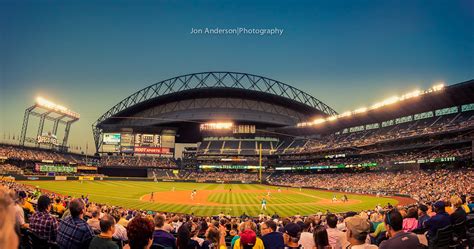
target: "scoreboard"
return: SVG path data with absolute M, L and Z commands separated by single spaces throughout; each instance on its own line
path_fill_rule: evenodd
M 103 142 L 100 151 L 102 153 L 117 153 L 140 154 L 158 154 L 171 155 L 174 153 L 175 141 L 175 135 L 166 133 L 160 134 L 139 133 L 124 132 L 120 133 L 103 133 Z

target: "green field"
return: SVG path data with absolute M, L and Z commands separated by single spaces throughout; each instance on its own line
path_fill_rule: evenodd
M 277 187 L 253 184 L 218 184 L 196 183 L 160 182 L 110 181 L 86 181 L 82 183 L 78 181 L 24 181 L 23 183 L 39 187 L 57 193 L 79 197 L 88 194 L 91 201 L 129 208 L 145 210 L 162 211 L 182 213 L 191 213 L 204 216 L 216 215 L 222 211 L 237 217 L 243 213 L 256 216 L 261 212 L 260 200 L 267 195 L 267 191 L 271 191 L 271 196 L 267 200 L 267 209 L 266 214 L 272 214 L 276 212 L 281 216 L 289 216 L 297 214 L 305 215 L 328 211 L 334 212 L 359 211 L 374 208 L 378 203 L 383 204 L 389 203 L 398 204 L 397 200 L 389 198 L 381 198 L 373 196 L 364 196 L 347 194 L 350 203 L 332 203 L 331 200 L 334 194 L 330 192 L 307 189 L 302 190 L 289 188 L 283 188 L 281 193 L 277 192 Z M 204 202 L 191 201 L 190 194 L 193 189 L 196 189 L 200 198 L 204 198 Z M 154 192 L 155 202 L 140 200 L 143 196 L 151 193 Z M 335 192 L 337 198 L 342 197 L 342 193 Z M 170 191 L 175 187 L 175 192 Z M 233 192 L 228 192 L 231 187 Z

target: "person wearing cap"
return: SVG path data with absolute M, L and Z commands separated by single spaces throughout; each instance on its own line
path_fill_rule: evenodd
M 251 229 L 247 229 L 245 230 L 239 234 L 240 238 L 236 240 L 233 249 L 263 249 L 265 248 L 263 242 L 259 237 L 258 239 L 255 232 Z
M 436 214 L 432 217 L 426 221 L 424 223 L 424 228 L 428 229 L 427 238 L 429 239 L 434 237 L 439 229 L 443 228 L 449 225 L 451 225 L 451 221 L 449 216 L 447 212 L 445 210 L 445 203 L 442 201 L 438 201 L 433 204 L 433 209 Z
M 349 244 L 348 246 L 342 248 L 361 249 L 376 249 L 379 248 L 375 245 L 366 243 L 367 236 L 370 231 L 370 224 L 367 219 L 362 218 L 358 215 L 355 215 L 346 219 L 345 221 L 347 229 L 346 233 L 346 237 Z
M 300 234 L 301 236 L 301 230 L 300 226 L 294 223 L 290 222 L 291 223 L 286 224 L 283 230 L 283 236 L 284 240 L 285 248 L 301 248 L 299 244 Z
M 390 210 L 385 216 L 384 222 L 386 226 L 387 231 L 387 235 L 390 239 L 382 241 L 379 248 L 382 249 L 396 249 L 400 248 L 407 249 L 416 249 L 421 247 L 418 237 L 414 233 L 408 232 L 403 231 L 403 219 L 402 215 L 399 211 L 395 210 Z
M 56 241 L 58 227 L 58 223 L 57 219 L 50 214 L 51 206 L 51 201 L 49 197 L 45 195 L 39 197 L 37 205 L 38 210 L 30 219 L 30 230 L 40 238 L 49 241 Z
M 260 227 L 262 236 L 262 240 L 264 244 L 265 249 L 280 249 L 284 248 L 284 241 L 282 233 L 276 231 L 277 229 L 277 225 L 275 221 L 271 220 L 268 220 L 263 223 L 262 223 Z

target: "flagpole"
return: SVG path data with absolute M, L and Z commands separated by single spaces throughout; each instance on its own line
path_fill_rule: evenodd
M 260 143 L 259 146 L 259 173 L 260 185 L 262 182 L 262 143 Z
M 86 149 L 85 147 L 86 153 L 86 165 L 88 165 L 88 161 L 87 163 L 88 157 L 88 144 L 86 141 Z

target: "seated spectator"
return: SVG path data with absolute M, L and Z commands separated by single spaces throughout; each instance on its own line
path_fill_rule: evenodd
M 129 240 L 129 244 L 123 248 L 138 249 L 147 249 L 151 247 L 153 240 L 154 225 L 153 222 L 147 219 L 140 216 L 137 216 L 130 221 L 127 227 L 127 233 Z
M 127 227 L 129 221 L 127 220 L 126 215 L 127 217 L 127 212 L 124 211 L 120 213 L 120 219 L 117 223 L 123 226 L 123 227 Z
M 424 226 L 423 227 L 424 222 L 428 220 L 430 218 L 427 214 L 428 208 L 426 205 L 420 204 L 418 208 L 418 220 L 417 229 L 420 230 L 420 229 L 422 230 Z
M 263 249 L 264 247 L 263 241 L 259 238 L 258 239 L 255 232 L 251 229 L 247 229 L 240 233 L 240 237 L 235 243 L 233 248 L 236 249 Z
M 163 228 L 165 224 L 165 218 L 162 214 L 158 214 L 154 217 L 155 229 L 155 230 L 153 234 L 153 244 L 155 245 L 159 245 L 165 247 L 169 247 L 176 248 L 176 240 L 174 236 L 170 233 L 164 230 L 163 229 Z
M 296 224 L 291 222 L 286 225 L 285 226 L 283 231 L 284 231 L 283 235 L 285 246 L 285 248 L 301 248 L 299 244 L 298 245 L 299 238 L 300 240 L 301 231 L 300 227 Z
M 26 194 L 24 191 L 20 191 L 16 196 L 13 196 L 11 197 L 16 199 L 14 207 L 16 220 L 16 224 L 19 225 L 20 228 L 27 228 L 30 226 L 29 225 L 25 220 L 25 213 L 23 209 L 23 206 L 25 202 Z M 15 194 L 15 192 L 11 192 L 11 194 Z
M 387 231 L 387 235 L 390 239 L 382 241 L 379 248 L 382 249 L 396 249 L 400 248 L 407 249 L 416 249 L 421 247 L 418 237 L 414 233 L 408 232 L 403 231 L 403 222 L 404 220 L 400 212 L 396 210 L 391 210 L 386 214 L 384 222 L 386 226 Z
M 19 240 L 18 236 L 15 231 L 15 213 L 16 211 L 14 205 L 14 201 L 11 197 L 7 188 L 0 186 L 0 248 L 19 248 Z
M 115 231 L 112 237 L 115 239 L 116 239 L 126 242 L 124 241 L 128 241 L 127 233 L 126 228 L 122 225 L 118 223 L 120 219 L 121 218 L 117 215 L 119 214 L 116 214 L 112 215 L 114 218 L 116 223 L 115 224 Z
M 51 205 L 51 201 L 49 197 L 45 195 L 41 195 L 37 202 L 38 213 L 37 211 L 30 219 L 30 230 L 34 233 L 40 238 L 49 241 L 56 241 L 58 226 L 58 222 L 55 217 L 50 214 Z
M 92 239 L 89 246 L 89 249 L 119 249 L 119 246 L 112 239 L 112 237 L 115 231 L 115 219 L 110 215 L 106 214 L 101 218 L 100 223 L 100 234 Z
M 34 209 L 32 204 L 29 201 L 28 195 L 26 193 L 23 198 L 24 198 L 23 209 L 27 210 L 28 215 L 29 214 L 33 214 L 35 213 L 35 209 Z
M 89 244 L 92 239 L 94 235 L 92 230 L 83 219 L 84 214 L 85 210 L 85 203 L 80 199 L 73 199 L 69 204 L 70 216 L 69 216 L 60 222 L 58 230 L 57 245 L 62 249 L 77 249 L 88 248 Z
M 58 196 L 58 198 L 56 198 L 55 202 L 52 207 L 53 212 L 54 212 L 61 216 L 64 213 L 65 209 L 65 208 L 61 202 L 61 200 Z
M 474 196 L 472 196 L 469 198 L 468 207 L 471 213 L 473 213 L 474 211 Z
M 309 232 L 311 229 L 311 222 L 312 221 L 308 220 L 305 222 L 300 224 L 300 227 L 302 231 L 299 242 L 298 243 L 304 248 L 311 248 L 315 247 L 315 240 L 313 236 L 313 233 Z
M 427 238 L 430 239 L 434 237 L 439 229 L 443 228 L 449 225 L 451 225 L 451 220 L 449 216 L 445 211 L 445 203 L 442 201 L 438 201 L 433 204 L 433 209 L 436 214 L 425 222 L 424 221 L 424 226 L 427 230 L 428 228 Z
M 101 211 L 100 207 L 94 207 L 91 213 L 91 218 L 87 220 L 87 224 L 91 227 L 93 231 L 97 233 L 98 232 L 100 231 L 100 222 L 99 218 L 101 213 Z
M 338 222 L 338 218 L 334 214 L 330 214 L 326 217 L 326 221 L 328 228 L 326 229 L 328 236 L 329 244 L 331 245 L 333 249 L 341 249 L 343 244 L 344 245 L 346 241 L 345 234 L 336 228 Z
M 403 231 L 406 232 L 410 232 L 417 228 L 418 224 L 417 215 L 417 209 L 416 207 L 412 207 L 410 208 L 409 208 L 407 213 L 405 217 L 403 219 Z
M 372 244 L 377 244 L 375 245 L 381 244 L 379 243 L 387 237 L 385 237 L 386 229 L 385 224 L 386 223 L 382 222 L 378 224 L 374 232 L 370 234 L 369 235 L 370 239 Z M 382 211 L 381 211 L 382 213 L 384 212 Z
M 225 242 L 225 237 L 221 235 L 218 229 L 214 226 L 211 226 L 207 229 L 206 234 L 206 239 L 202 244 L 202 249 L 226 249 Z M 236 248 L 237 242 L 234 246 L 234 248 Z
M 347 228 L 346 237 L 349 244 L 347 248 L 356 249 L 374 249 L 379 248 L 375 245 L 366 243 L 367 237 L 370 231 L 370 223 L 365 219 L 357 215 L 352 217 L 347 218 L 345 222 Z
M 276 231 L 277 229 L 277 224 L 272 220 L 268 220 L 262 224 L 260 225 L 261 230 L 262 240 L 265 248 L 268 249 L 280 249 L 284 247 L 284 242 L 282 233 Z
M 177 238 L 177 248 L 180 249 L 192 249 L 203 248 L 205 247 L 201 247 L 197 241 L 190 238 L 192 237 L 190 229 L 188 224 L 183 224 L 185 225 L 181 225 L 178 229 Z
M 235 243 L 240 237 L 240 235 L 239 234 L 245 230 L 245 223 L 240 223 L 238 227 L 238 231 L 234 236 L 231 241 L 231 248 L 234 248 Z
M 451 196 L 451 203 L 453 207 L 453 212 L 450 216 L 452 226 L 453 225 L 458 224 L 462 222 L 465 222 L 467 218 L 467 214 L 462 206 L 462 202 L 461 198 L 457 196 L 453 196 L 452 198 Z
M 330 246 L 329 241 L 328 235 L 327 231 L 325 227 L 321 225 L 317 225 L 315 228 L 313 233 L 315 246 L 316 249 L 332 249 L 332 246 Z

